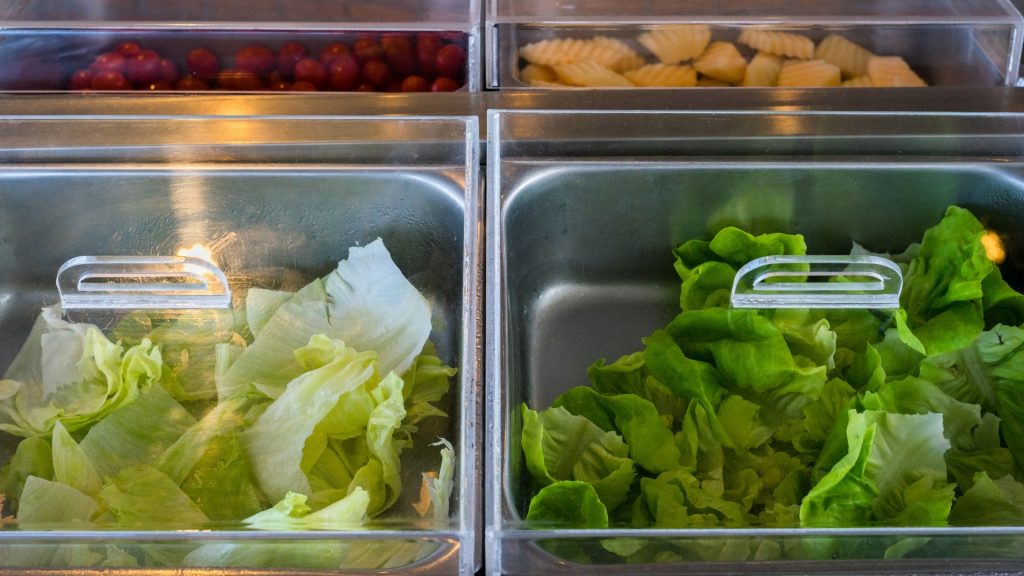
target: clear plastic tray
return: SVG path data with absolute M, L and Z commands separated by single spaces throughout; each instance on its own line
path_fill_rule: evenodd
M 254 287 L 294 290 L 333 270 L 350 249 L 382 238 L 399 268 L 431 303 L 432 339 L 442 360 L 458 369 L 442 407 L 450 417 L 422 420 L 413 448 L 402 452 L 403 500 L 358 530 L 255 530 L 240 526 L 165 525 L 113 530 L 65 524 L 38 529 L 7 526 L 0 533 L 0 571 L 100 569 L 98 562 L 113 562 L 107 568 L 181 569 L 187 554 L 202 545 L 225 544 L 245 552 L 215 569 L 279 573 L 284 569 L 353 573 L 473 574 L 480 564 L 480 548 L 475 538 L 478 517 L 477 386 L 482 376 L 479 274 L 481 246 L 477 118 L 369 117 L 302 118 L 0 118 L 5 137 L 0 149 L 0 215 L 7 231 L 0 254 L 3 271 L 0 334 L 0 363 L 5 371 L 22 346 L 41 308 L 64 300 L 68 319 L 96 322 L 125 308 L 188 308 L 240 304 Z M 439 448 L 426 446 L 441 436 L 453 442 L 456 459 L 449 518 L 439 522 L 414 511 L 424 471 L 438 469 Z M 141 287 L 119 278 L 155 276 L 179 283 L 156 284 L 155 301 L 144 301 L 131 292 Z M 224 276 L 199 261 L 182 268 L 176 253 L 203 245 Z M 20 438 L 0 433 L 0 457 L 6 464 Z M 119 273 L 127 258 L 132 274 Z M 78 257 L 107 254 L 118 259 Z M 138 256 L 149 257 L 140 270 Z M 196 283 L 207 287 L 195 295 Z
M 262 1 L 258 2 L 196 0 L 170 3 L 148 1 L 104 3 L 59 2 L 13 2 L 0 7 L 0 54 L 9 64 L 0 75 L 0 91 L 203 91 L 207 90 L 246 91 L 442 91 L 479 89 L 479 4 L 473 1 L 413 2 L 397 0 L 363 3 Z M 339 44 L 344 44 L 354 58 L 330 69 L 338 61 Z M 125 55 L 125 63 L 110 55 L 111 51 Z M 119 72 L 121 78 L 107 74 L 97 80 L 101 72 Z M 402 82 L 413 75 L 423 80 L 409 81 L 403 89 Z M 299 66 L 298 75 L 294 71 L 297 61 L 310 59 Z
M 520 75 L 526 62 L 520 57 L 519 48 L 531 43 L 558 38 L 587 39 L 602 35 L 624 41 L 650 64 L 659 60 L 636 40 L 639 35 L 657 27 L 678 24 L 705 24 L 711 28 L 711 41 L 735 42 L 742 29 L 753 28 L 804 34 L 817 43 L 830 34 L 839 34 L 879 55 L 902 57 L 929 86 L 986 86 L 1013 85 L 1017 80 L 1021 49 L 1021 32 L 1024 22 L 1009 0 L 938 1 L 916 0 L 857 2 L 831 2 L 766 0 L 755 2 L 735 1 L 679 2 L 661 1 L 638 4 L 606 1 L 567 3 L 513 0 L 491 0 L 488 4 L 485 32 L 487 49 L 486 82 L 489 88 L 519 88 L 532 85 Z M 755 50 L 740 45 L 741 54 L 749 61 Z M 534 87 L 550 87 L 540 82 Z
M 810 254 L 849 255 L 853 240 L 874 251 L 898 253 L 938 222 L 951 204 L 967 207 L 1004 241 L 1006 259 L 999 268 L 1010 285 L 1021 286 L 1024 246 L 1024 162 L 1020 154 L 1021 114 L 968 115 L 914 114 L 894 118 L 888 114 L 571 111 L 491 111 L 488 168 L 487 392 L 486 565 L 490 574 L 855 573 L 981 572 L 1019 569 L 1024 548 L 1024 526 L 807 528 L 729 527 L 631 528 L 620 520 L 603 529 L 561 529 L 532 526 L 525 518 L 531 496 L 537 488 L 523 456 L 521 404 L 539 412 L 571 387 L 588 385 L 588 365 L 643 350 L 641 339 L 666 326 L 680 311 L 680 280 L 674 271 L 672 249 L 689 239 L 706 239 L 727 225 L 759 232 L 803 233 Z M 893 267 L 872 267 L 854 273 L 879 299 L 859 299 L 826 291 L 817 295 L 819 307 L 891 308 Z M 747 305 L 777 307 L 797 296 L 805 307 L 807 294 L 790 291 L 781 296 L 761 293 Z M 636 559 L 627 551 L 662 550 Z M 898 542 L 910 552 L 885 554 Z M 733 285 L 733 304 L 744 284 Z

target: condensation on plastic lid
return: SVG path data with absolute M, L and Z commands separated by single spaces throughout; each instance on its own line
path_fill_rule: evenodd
M 747 263 L 736 274 L 731 293 L 731 305 L 736 308 L 789 308 L 886 309 L 898 308 L 903 279 L 900 267 L 890 260 L 879 256 L 824 255 L 784 256 L 760 257 Z
M 69 260 L 60 267 L 55 280 L 64 310 L 77 309 L 210 309 L 231 307 L 231 292 L 225 275 L 215 264 L 203 259 L 184 256 L 80 256 Z

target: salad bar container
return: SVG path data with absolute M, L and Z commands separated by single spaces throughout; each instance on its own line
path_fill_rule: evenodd
M 2 293 L 0 308 L 0 361 L 5 372 L 3 409 L 4 530 L 0 531 L 0 570 L 23 574 L 33 570 L 198 569 L 233 572 L 473 574 L 478 567 L 478 383 L 482 377 L 480 272 L 482 251 L 477 118 L 365 117 L 315 118 L 81 118 L 71 121 L 6 117 L 0 121 L 0 194 Z M 82 407 L 89 389 L 68 384 L 40 400 L 25 392 L 41 374 L 45 387 L 63 368 L 90 383 L 93 344 L 75 344 L 77 335 L 124 353 L 124 367 L 108 381 L 130 391 L 101 397 L 103 409 Z M 305 399 L 294 396 L 354 350 L 373 364 L 361 396 L 341 396 L 331 425 L 326 387 Z M 416 310 L 422 332 L 404 359 L 388 360 L 412 317 L 396 307 L 397 320 L 356 302 L 366 281 L 402 295 Z M 364 463 L 347 488 L 319 489 L 339 476 L 316 472 L 331 450 Z M 296 307 L 322 315 L 324 302 L 331 306 L 331 329 L 313 337 Z M 298 471 L 300 455 L 309 492 L 286 494 L 280 479 Z M 329 505 L 330 518 L 310 512 L 306 497 L 315 508 L 335 500 L 357 508 Z M 252 514 L 221 514 L 249 496 Z M 178 460 L 192 442 L 207 442 L 192 460 Z M 82 356 L 65 365 L 68 348 L 50 347 L 61 338 Z M 135 368 L 163 361 L 148 382 Z M 143 351 L 146 361 L 130 369 L 128 358 Z M 266 361 L 278 375 L 253 376 Z M 255 369 L 231 385 L 234 370 Z M 214 492 L 223 478 L 232 478 L 226 492 Z M 32 459 L 42 445 L 44 466 Z
M 8 63 L 0 75 L 0 91 L 173 91 L 196 92 L 215 90 L 234 92 L 271 91 L 446 91 L 479 89 L 479 8 L 476 2 L 464 0 L 420 1 L 396 0 L 360 3 L 317 1 L 296 3 L 274 0 L 251 2 L 232 0 L 212 3 L 207 1 L 147 2 L 5 2 L 0 8 L 0 56 Z
M 640 87 L 739 86 L 1012 86 L 1017 80 L 1022 38 L 1022 16 L 1009 0 L 933 1 L 911 0 L 856 2 L 775 1 L 657 2 L 634 3 L 608 1 L 563 3 L 534 0 L 490 0 L 485 23 L 486 86 L 490 88 Z M 779 75 L 788 63 L 799 63 L 801 67 Z M 881 58 L 869 65 L 872 55 Z
M 973 403 L 975 436 L 957 434 L 922 397 L 949 388 L 953 373 L 965 377 L 957 355 L 989 338 L 999 347 L 1020 336 L 1020 288 L 1024 286 L 1024 168 L 1020 114 L 976 115 L 780 112 L 755 113 L 534 111 L 500 110 L 488 114 L 487 327 L 486 569 L 490 574 L 849 573 L 981 573 L 1019 570 L 1024 557 L 1024 532 L 1019 517 L 997 515 L 1016 506 L 972 499 L 991 481 L 950 462 L 949 475 L 961 479 L 954 506 L 942 453 L 980 448 L 981 414 Z M 922 309 L 936 302 L 922 296 L 924 274 L 946 287 L 965 269 L 942 268 L 938 254 L 969 246 L 986 277 L 984 327 L 980 291 L 962 309 L 975 320 L 936 325 Z M 914 497 L 891 482 L 912 466 L 912 477 L 942 494 L 937 519 L 910 505 Z M 1013 444 L 1020 373 L 1011 369 L 1017 392 L 1006 390 L 999 417 L 985 416 Z M 893 351 L 904 347 L 922 367 L 904 380 Z M 860 488 L 870 503 L 840 510 Z M 1015 467 L 996 436 L 990 439 L 1009 471 Z M 845 403 L 857 389 L 862 399 L 855 412 Z M 899 500 L 892 510 L 878 500 L 887 494 Z M 758 387 L 769 380 L 783 387 L 773 391 Z

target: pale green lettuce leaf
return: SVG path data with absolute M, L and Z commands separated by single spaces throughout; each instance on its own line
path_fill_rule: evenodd
M 366 431 L 366 441 L 370 456 L 369 462 L 353 478 L 349 491 L 361 487 L 368 492 L 370 499 L 368 512 L 372 517 L 391 507 L 399 497 L 402 488 L 400 454 L 403 445 L 395 441 L 394 434 L 399 428 L 405 415 L 403 391 L 404 381 L 391 371 L 371 392 L 376 404 L 370 415 Z
M 451 443 L 442 438 L 430 446 L 440 446 L 441 462 L 437 475 L 435 476 L 424 473 L 423 479 L 427 488 L 434 520 L 438 522 L 447 522 L 449 518 L 450 501 L 454 486 L 455 462 L 455 452 Z
M 274 399 L 281 394 L 288 383 L 305 371 L 295 358 L 295 351 L 307 345 L 312 337 L 319 334 L 332 334 L 327 312 L 327 295 L 322 281 L 317 279 L 296 292 L 291 299 L 279 306 L 261 331 L 261 335 L 240 354 L 217 382 L 218 396 L 222 401 L 252 385 Z
M 347 392 L 360 388 L 374 377 L 376 356 L 373 352 L 357 352 L 339 340 L 331 340 L 319 334 L 309 340 L 309 347 L 322 349 L 330 347 L 334 354 L 334 360 L 320 367 L 304 373 L 288 383 L 284 390 L 240 437 L 254 475 L 263 493 L 272 500 L 281 500 L 288 491 L 310 494 L 309 482 L 301 467 L 304 446 L 316 427 Z M 301 352 L 295 355 L 301 358 L 305 353 Z
M 543 487 L 559 481 L 576 480 L 590 483 L 608 510 L 613 510 L 625 501 L 636 474 L 633 462 L 628 456 L 628 448 L 617 433 L 603 430 L 582 416 L 574 415 L 562 407 L 554 407 L 539 413 L 532 411 L 525 404 L 521 406 L 523 419 L 522 444 L 528 469 L 536 481 Z
M 152 386 L 142 393 L 135 401 L 112 413 L 90 429 L 79 445 L 102 478 L 111 478 L 123 469 L 133 466 L 153 463 L 195 423 L 194 418 L 160 386 Z
M 76 526 L 83 527 L 90 524 L 99 509 L 99 505 L 94 499 L 71 487 L 61 483 L 46 480 L 30 475 L 26 480 L 17 515 L 18 526 L 27 529 L 72 529 Z
M 446 412 L 434 405 L 448 394 L 451 384 L 451 378 L 457 374 L 457 369 L 446 365 L 438 355 L 433 344 L 428 341 L 409 369 L 402 376 L 405 383 L 404 391 L 407 416 L 403 421 L 403 427 L 413 431 L 422 420 L 429 417 L 446 417 Z
M 653 519 L 655 527 L 718 526 L 740 526 L 747 523 L 748 518 L 741 504 L 709 493 L 702 487 L 700 481 L 687 470 L 681 468 L 665 472 L 655 478 L 642 478 L 641 483 L 641 491 L 648 509 Z
M 239 430 L 247 425 L 244 418 L 246 411 L 256 399 L 243 393 L 221 401 L 197 422 L 175 440 L 160 456 L 154 466 L 180 484 L 191 472 L 208 451 L 212 443 L 235 430 Z
M 295 293 L 284 291 L 255 288 L 251 288 L 246 292 L 245 308 L 247 324 L 250 332 L 254 338 L 258 338 L 263 329 L 280 307 L 292 299 Z
M 727 392 L 723 385 L 719 372 L 710 364 L 686 356 L 668 332 L 658 330 L 645 340 L 644 362 L 653 376 L 677 397 L 700 405 L 707 415 L 711 429 L 718 441 L 728 445 L 732 441 L 717 419 L 716 412 L 718 405 Z
M 348 257 L 324 281 L 329 298 L 328 311 L 333 329 L 332 336 L 343 340 L 358 350 L 372 350 L 378 353 L 381 373 L 394 372 L 400 376 L 406 371 L 423 348 L 431 331 L 431 313 L 429 303 L 405 277 L 393 261 L 382 240 L 378 238 L 366 246 L 350 248 Z
M 263 530 L 338 530 L 359 528 L 366 522 L 367 510 L 371 498 L 367 492 L 357 487 L 347 496 L 320 510 L 314 512 L 306 503 L 307 497 L 301 494 L 290 492 L 273 507 L 246 518 L 243 522 L 251 528 Z
M 104 487 L 99 496 L 106 510 L 111 512 L 120 526 L 134 526 L 150 528 L 164 526 L 200 528 L 207 523 L 208 519 L 202 511 L 179 487 L 172 479 L 162 472 L 149 466 L 137 466 L 123 469 L 113 478 L 112 482 Z
M 837 345 L 837 334 L 831 329 L 829 320 L 822 317 L 808 309 L 780 309 L 773 312 L 770 317 L 772 322 L 780 331 L 793 354 L 805 357 L 817 365 L 823 365 L 831 369 L 835 368 L 835 356 Z
M 87 456 L 59 421 L 54 426 L 51 442 L 52 446 L 52 456 L 54 472 L 54 480 L 76 489 L 85 494 L 95 497 L 102 488 L 102 480 Z
M 0 475 L 0 494 L 3 494 L 6 502 L 15 513 L 18 509 L 20 499 L 27 477 L 34 476 L 46 480 L 52 480 L 54 475 L 52 452 L 51 444 L 41 437 L 28 437 L 19 442 L 13 456 L 4 466 Z

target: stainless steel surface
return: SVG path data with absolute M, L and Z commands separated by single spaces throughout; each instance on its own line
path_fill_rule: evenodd
M 875 123 L 893 120 L 885 115 L 720 114 L 602 114 L 600 122 L 591 122 L 587 114 L 493 112 L 490 119 L 488 234 L 488 460 L 487 527 L 488 570 L 495 574 L 728 572 L 922 572 L 1004 570 L 1019 567 L 1024 549 L 1024 527 L 827 530 L 629 530 L 530 530 L 522 520 L 529 498 L 520 442 L 519 404 L 543 409 L 569 387 L 587 384 L 586 366 L 601 358 L 613 359 L 641 348 L 640 338 L 665 325 L 678 311 L 679 281 L 673 270 L 671 249 L 689 238 L 702 238 L 727 225 L 740 225 L 756 233 L 774 231 L 801 233 L 818 254 L 847 254 L 854 240 L 876 251 L 900 251 L 920 238 L 951 204 L 967 207 L 1008 240 L 1010 257 L 1002 270 L 1012 284 L 1024 284 L 1024 164 L 1021 116 L 907 116 L 880 133 Z M 660 565 L 578 564 L 550 556 L 539 544 L 563 538 L 598 542 L 604 538 L 674 539 L 694 546 L 731 539 L 768 538 L 797 542 L 810 537 L 836 537 L 884 551 L 886 539 L 914 535 L 933 539 L 929 558 L 874 563 L 871 558 L 810 561 L 667 564 Z
M 420 428 L 419 444 L 440 435 L 454 442 L 458 458 L 450 522 L 426 522 L 404 505 L 418 498 L 422 470 L 438 457 L 403 453 L 404 500 L 367 530 L 347 533 L 206 531 L 36 532 L 9 530 L 0 532 L 0 566 L 11 564 L 17 552 L 45 546 L 119 541 L 174 553 L 202 542 L 266 542 L 268 546 L 368 546 L 419 543 L 433 550 L 425 559 L 392 569 L 425 574 L 471 574 L 479 564 L 479 544 L 473 539 L 478 521 L 479 447 L 477 387 L 482 376 L 480 204 L 475 119 L 359 118 L 322 119 L 111 119 L 96 120 L 0 119 L 6 127 L 0 146 L 0 220 L 6 233 L 0 239 L 0 368 L 6 368 L 21 346 L 40 307 L 59 301 L 54 278 L 63 261 L 82 254 L 144 255 L 169 254 L 197 243 L 218 247 L 213 255 L 239 298 L 252 286 L 294 290 L 334 269 L 350 248 L 383 238 L 397 265 L 432 304 L 432 339 L 443 359 L 460 369 L 444 406 L 451 417 Z M 57 147 L 49 131 L 57 125 L 64 132 Z M 14 444 L 5 436 L 3 454 L 8 457 Z

